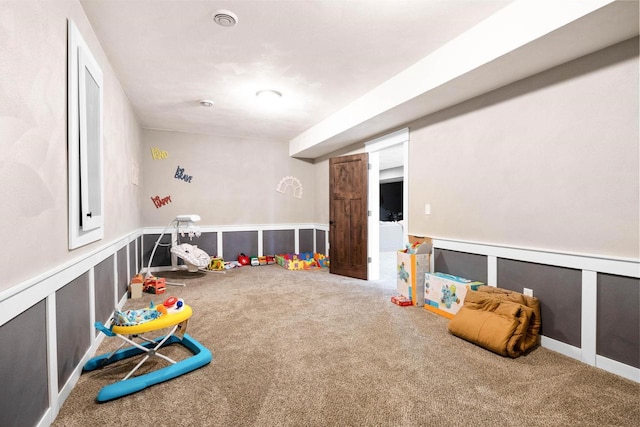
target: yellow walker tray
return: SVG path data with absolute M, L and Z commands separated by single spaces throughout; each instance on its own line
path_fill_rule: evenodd
M 103 387 L 98 394 L 97 401 L 104 402 L 140 391 L 148 387 L 174 378 L 199 368 L 209 363 L 212 359 L 212 353 L 197 341 L 185 333 L 187 321 L 193 314 L 191 307 L 185 304 L 180 311 L 173 313 L 166 313 L 155 319 L 135 325 L 127 326 L 120 326 L 114 325 L 108 328 L 99 322 L 95 322 L 96 329 L 110 337 L 117 337 L 134 347 L 122 348 L 126 343 L 121 344 L 117 350 L 111 353 L 94 357 L 87 362 L 83 368 L 84 372 L 98 369 L 120 360 L 146 353 L 142 360 L 120 381 Z M 176 361 L 158 352 L 159 349 L 175 343 L 182 345 L 190 351 L 193 355 L 181 361 Z M 169 362 L 169 366 L 135 377 L 131 377 L 142 364 L 152 356 L 157 356 Z M 153 339 L 146 339 L 141 334 L 171 327 L 171 331 L 166 336 Z M 134 342 L 135 338 L 141 339 L 143 343 Z

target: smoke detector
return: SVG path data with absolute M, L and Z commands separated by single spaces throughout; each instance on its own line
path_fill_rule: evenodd
M 206 107 L 212 107 L 214 104 L 214 102 L 210 100 L 200 100 L 199 103 L 201 106 Z
M 215 23 L 224 27 L 232 27 L 236 25 L 238 21 L 238 17 L 234 13 L 230 11 L 221 9 L 213 12 L 212 11 L 211 15 Z

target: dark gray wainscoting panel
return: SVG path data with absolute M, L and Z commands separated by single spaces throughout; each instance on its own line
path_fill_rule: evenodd
M 115 308 L 114 272 L 114 257 L 110 256 L 94 267 L 95 297 L 95 320 L 104 323 L 108 321 L 110 316 Z M 96 335 L 99 333 L 96 330 Z
M 142 244 L 142 236 L 141 236 L 136 239 L 137 245 L 138 260 L 137 265 L 137 272 L 141 272 L 143 265 Z
M 299 229 L 299 252 L 314 252 L 313 235 L 313 229 Z
M 138 265 L 137 267 L 136 260 L 136 254 L 135 241 L 131 241 L 128 246 L 129 250 L 129 264 L 130 270 L 129 275 L 132 277 L 139 272 Z
M 231 232 L 223 232 L 223 257 L 225 261 L 237 260 L 238 254 L 243 253 L 248 256 L 257 256 L 258 252 L 258 231 L 233 231 Z
M 117 251 L 117 271 L 118 299 L 128 292 L 128 285 L 129 281 L 127 269 L 127 261 L 126 246 Z
M 326 231 L 322 230 L 316 230 L 316 251 L 317 253 L 326 254 Z
M 153 258 L 152 267 L 163 266 L 171 266 L 171 261 L 170 247 L 171 245 L 171 234 L 165 234 L 162 238 Z M 160 235 L 161 234 L 146 234 L 143 238 L 143 269 L 148 266 L 150 256 L 154 248 L 155 243 Z
M 263 233 L 263 255 L 272 255 L 286 253 L 291 253 L 295 252 L 295 230 L 265 230 Z
M 476 281 L 487 283 L 488 275 L 487 257 L 484 255 L 480 255 L 441 249 L 434 249 L 434 266 L 435 272 L 439 272 L 453 275 Z
M 597 281 L 597 321 L 596 350 L 597 354 L 640 369 L 640 314 L 638 304 L 640 300 L 640 279 L 599 273 Z
M 1 380 L 0 395 L 0 425 L 7 426 L 35 426 L 49 407 L 48 388 L 46 321 L 46 305 L 44 299 L 0 327 L 0 376 Z
M 526 287 L 533 290 L 533 295 L 539 299 L 541 307 L 542 334 L 548 337 L 581 348 L 581 319 L 582 297 L 582 271 L 573 269 L 506 259 L 498 259 L 497 268 L 497 283 L 498 287 L 520 292 Z
M 78 364 L 91 345 L 90 299 L 89 288 L 89 273 L 86 272 L 63 287 L 56 292 L 56 322 L 57 344 L 58 385 L 60 392 Z

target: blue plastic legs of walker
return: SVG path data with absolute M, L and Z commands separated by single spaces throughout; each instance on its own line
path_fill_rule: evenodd
M 99 392 L 96 400 L 101 403 L 135 393 L 153 385 L 172 379 L 206 365 L 212 361 L 212 353 L 197 341 L 185 333 L 182 339 L 175 336 L 170 336 L 162 347 L 176 343 L 182 345 L 192 352 L 193 356 L 168 366 L 149 373 L 117 382 L 103 387 Z M 97 356 L 89 360 L 84 366 L 83 371 L 91 371 L 121 360 L 144 353 L 144 351 L 135 347 L 129 347 L 118 351 L 110 355 Z M 144 343 L 142 347 L 153 348 L 155 343 Z M 158 343 L 163 338 L 158 338 Z

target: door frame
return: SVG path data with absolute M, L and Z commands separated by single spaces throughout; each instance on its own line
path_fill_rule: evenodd
M 368 218 L 368 256 L 371 261 L 368 264 L 368 276 L 369 280 L 378 280 L 380 276 L 380 262 L 379 255 L 380 251 L 379 220 L 379 161 L 380 151 L 390 147 L 402 145 L 403 149 L 403 244 L 407 244 L 408 240 L 408 212 L 409 148 L 409 128 L 404 128 L 364 143 L 365 145 L 365 152 L 369 154 L 368 193 L 368 209 L 371 214 Z

